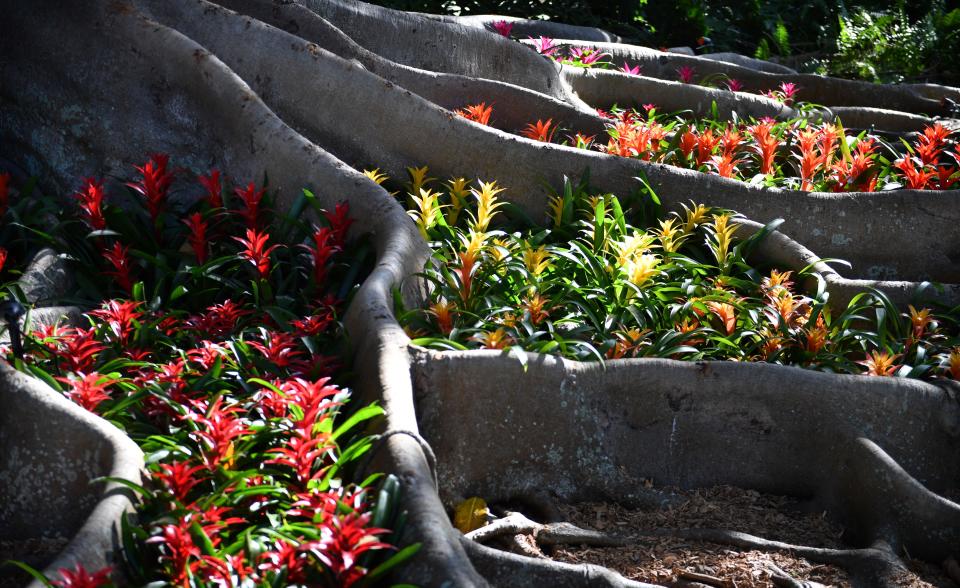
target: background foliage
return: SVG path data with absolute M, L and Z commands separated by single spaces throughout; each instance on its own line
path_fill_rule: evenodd
M 691 46 L 702 52 L 734 51 L 763 58 L 773 58 L 801 70 L 883 82 L 926 81 L 954 84 L 960 83 L 960 73 L 955 59 L 960 51 L 960 0 L 895 0 L 811 0 L 803 3 L 790 0 L 616 0 L 612 1 L 564 0 L 378 0 L 374 3 L 404 10 L 450 14 L 496 14 L 553 20 L 579 25 L 598 26 L 617 33 L 631 41 L 656 47 Z

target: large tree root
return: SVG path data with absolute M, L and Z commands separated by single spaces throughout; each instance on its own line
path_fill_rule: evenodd
M 664 529 L 631 531 L 623 534 L 612 534 L 586 529 L 567 523 L 540 524 L 517 512 L 509 512 L 503 517 L 465 535 L 466 539 L 480 543 L 488 543 L 498 538 L 519 534 L 530 535 L 536 544 L 546 547 L 569 545 L 600 547 L 614 547 L 641 544 L 651 538 L 670 537 L 728 545 L 747 550 L 786 552 L 813 562 L 837 566 L 849 572 L 856 586 L 873 587 L 901 587 L 908 570 L 887 543 L 879 542 L 871 547 L 859 549 L 832 549 L 812 547 L 764 539 L 747 533 L 716 529 Z M 781 570 L 773 570 L 781 585 L 803 586 Z M 685 579 L 711 583 L 715 578 L 687 572 Z
M 610 54 L 615 63 L 627 62 L 640 65 L 644 75 L 669 80 L 679 80 L 677 70 L 681 67 L 694 67 L 697 77 L 723 75 L 742 82 L 746 91 L 759 92 L 775 89 L 783 82 L 791 82 L 798 85 L 797 99 L 828 106 L 855 106 L 872 107 L 880 103 L 890 109 L 912 113 L 943 116 L 950 114 L 950 104 L 943 99 L 948 98 L 955 103 L 960 101 L 960 89 L 932 84 L 879 85 L 865 82 L 807 74 L 770 73 L 730 63 L 692 56 L 663 52 L 643 47 L 613 43 L 560 40 L 556 44 L 590 47 Z

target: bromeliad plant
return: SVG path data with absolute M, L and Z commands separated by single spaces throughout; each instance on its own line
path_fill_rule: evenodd
M 505 349 L 523 359 L 525 351 L 557 354 L 577 360 L 604 360 L 637 357 L 654 357 L 696 360 L 762 361 L 839 373 L 960 378 L 960 340 L 957 329 L 958 310 L 937 313 L 925 308 L 902 314 L 879 290 L 857 295 L 846 310 L 834 316 L 828 307 L 822 281 L 814 274 L 758 268 L 748 262 L 749 253 L 774 225 L 741 240 L 737 214 L 692 203 L 683 213 L 661 218 L 644 229 L 629 223 L 627 209 L 615 195 L 592 193 L 586 180 L 569 182 L 550 200 L 550 228 L 538 227 L 516 215 L 513 222 L 494 229 L 492 222 L 501 212 L 517 210 L 497 197 L 502 190 L 493 182 L 478 182 L 472 186 L 456 178 L 434 193 L 429 185 L 419 188 L 436 196 L 409 213 L 432 244 L 434 256 L 421 275 L 433 286 L 426 309 L 398 310 L 398 315 L 415 344 L 441 349 Z M 821 284 L 814 295 L 803 295 L 793 282 L 800 280 Z M 640 192 L 629 199 L 635 210 L 653 210 Z
M 634 110 L 599 111 L 607 120 L 607 143 L 578 134 L 559 139 L 562 144 L 710 173 L 763 186 L 825 192 L 875 191 L 903 188 L 923 190 L 944 190 L 960 188 L 960 145 L 955 134 L 938 123 L 928 127 L 911 142 L 889 143 L 864 131 L 853 137 L 839 124 L 813 124 L 803 118 L 786 121 L 768 119 L 750 121 L 688 120 L 676 114 L 660 114 L 654 105 L 646 105 L 642 114 Z M 521 136 L 544 142 L 554 142 L 558 136 L 556 125 L 550 119 L 537 121 L 518 131 Z M 482 103 L 456 112 L 469 119 L 488 125 L 493 107 Z
M 344 247 L 352 221 L 345 202 L 326 212 L 306 189 L 289 212 L 274 211 L 269 193 L 252 183 L 231 189 L 217 169 L 197 178 L 204 197 L 190 206 L 176 204 L 171 196 L 176 176 L 164 155 L 153 155 L 130 185 L 132 199 L 123 209 L 108 201 L 102 181 L 88 177 L 75 195 L 76 209 L 63 214 L 55 231 L 45 232 L 12 223 L 75 261 L 81 302 L 95 306 L 80 323 L 36 328 L 25 341 L 25 359 L 7 358 L 19 368 L 41 379 L 79 405 L 115 423 L 142 446 L 148 466 L 136 523 L 125 526 L 124 537 L 125 579 L 135 585 L 221 586 L 288 585 L 332 586 L 371 585 L 417 549 L 398 550 L 389 543 L 403 522 L 398 509 L 398 480 L 376 474 L 365 477 L 357 465 L 374 440 L 356 433 L 358 425 L 383 413 L 378 406 L 355 407 L 349 403 L 350 391 L 340 385 L 349 378 L 339 314 L 368 264 L 369 248 L 362 240 L 348 250 Z M 109 571 L 63 570 L 58 586 L 98 586 L 110 583 Z M 324 224 L 313 225 L 303 212 L 315 211 Z

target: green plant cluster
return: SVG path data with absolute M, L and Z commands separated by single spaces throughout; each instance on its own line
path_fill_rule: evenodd
M 648 187 L 627 199 L 628 207 L 614 195 L 594 193 L 586 180 L 568 182 L 550 201 L 551 228 L 537 226 L 500 200 L 494 183 L 479 182 L 466 206 L 464 196 L 448 189 L 448 199 L 421 184 L 417 191 L 431 198 L 413 197 L 411 215 L 432 244 L 434 255 L 422 274 L 431 287 L 430 302 L 424 309 L 398 309 L 398 315 L 416 344 L 444 350 L 503 349 L 524 359 L 524 352 L 552 353 L 579 360 L 602 360 L 637 357 L 653 357 L 695 360 L 762 361 L 839 373 L 913 377 L 960 377 L 960 342 L 957 309 L 914 309 L 902 314 L 883 293 L 872 289 L 856 296 L 842 313 L 831 312 L 822 278 L 806 270 L 796 273 L 757 266 L 750 262 L 750 253 L 777 222 L 749 235 L 732 212 L 693 204 L 682 213 L 659 217 L 657 202 Z M 494 230 L 487 226 L 501 208 L 512 212 L 513 220 Z M 813 294 L 803 294 L 802 285 L 812 285 Z M 638 224 L 628 221 L 632 209 Z

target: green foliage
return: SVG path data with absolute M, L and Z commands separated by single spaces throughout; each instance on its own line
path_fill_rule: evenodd
M 871 290 L 858 295 L 842 313 L 831 314 L 821 278 L 815 274 L 786 272 L 752 264 L 749 254 L 778 221 L 748 237 L 732 212 L 694 204 L 665 218 L 639 220 L 634 212 L 655 198 L 647 185 L 623 202 L 612 194 L 595 193 L 586 177 L 578 182 L 569 180 L 549 201 L 549 228 L 514 219 L 494 231 L 478 225 L 483 209 L 496 210 L 495 202 L 478 199 L 478 208 L 465 210 L 457 223 L 438 222 L 423 227 L 435 252 L 421 276 L 432 286 L 426 309 L 397 309 L 397 316 L 416 344 L 445 350 L 500 349 L 525 362 L 527 352 L 549 353 L 583 361 L 644 357 L 702 360 L 763 361 L 840 373 L 934 377 L 960 371 L 956 310 L 944 309 L 939 315 L 924 309 L 901 313 L 882 292 Z M 794 285 L 794 279 L 816 292 L 808 295 Z

